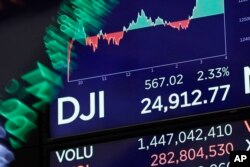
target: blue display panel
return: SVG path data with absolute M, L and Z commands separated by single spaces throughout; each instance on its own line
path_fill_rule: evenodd
M 159 167 L 163 166 L 174 167 L 229 167 L 229 159 L 230 151 L 240 150 L 243 151 L 250 151 L 250 121 L 244 120 L 245 121 L 240 121 L 200 127 L 182 131 L 174 132 L 163 132 L 160 134 L 149 136 L 145 136 L 112 142 L 78 147 L 50 152 L 50 167 L 106 167 L 110 166 L 129 167 L 127 166 L 136 167 Z
M 71 54 L 71 47 L 69 47 L 68 62 L 68 73 L 65 79 L 65 87 L 51 106 L 50 121 L 50 138 L 56 138 L 76 135 L 115 128 L 195 115 L 216 112 L 228 109 L 250 106 L 250 36 L 249 32 L 250 26 L 249 11 L 250 1 L 202 0 L 172 0 L 164 1 L 122 0 L 106 19 L 103 28 L 94 34 L 86 34 L 86 39 L 82 43 L 72 40 L 71 44 L 75 54 Z M 77 63 L 77 68 L 72 73 L 70 68 L 73 61 Z

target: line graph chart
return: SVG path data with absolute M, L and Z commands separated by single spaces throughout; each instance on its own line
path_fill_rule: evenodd
M 200 61 L 217 58 L 227 58 L 226 27 L 224 0 L 196 0 L 195 5 L 191 10 L 191 14 L 186 18 L 176 21 L 165 19 L 166 16 L 159 15 L 153 18 L 148 13 L 152 12 L 144 9 L 143 7 L 138 11 L 133 20 L 128 21 L 126 25 L 121 27 L 119 31 L 106 30 L 105 26 L 98 34 L 85 37 L 85 45 L 76 44 L 73 40 L 70 42 L 68 56 L 68 82 L 73 82 L 99 78 L 103 78 L 120 74 L 129 74 L 133 72 L 146 70 L 181 64 L 191 62 Z M 76 61 L 79 67 L 75 73 L 70 74 L 70 63 L 72 58 L 70 52 L 74 44 L 79 58 Z M 211 28 L 210 24 L 215 24 L 211 30 Z M 126 20 L 119 20 L 120 23 Z M 109 24 L 117 24 L 115 22 Z

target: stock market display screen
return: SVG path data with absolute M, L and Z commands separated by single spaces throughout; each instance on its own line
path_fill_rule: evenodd
M 85 36 L 81 39 L 77 38 L 69 41 L 67 64 L 67 74 L 64 80 L 64 87 L 51 106 L 50 119 L 50 138 L 56 138 L 65 137 L 123 127 L 209 113 L 250 106 L 250 36 L 249 32 L 250 26 L 250 15 L 249 10 L 250 4 L 249 0 L 166 0 L 117 0 L 116 5 L 105 18 L 104 23 L 95 33 L 85 31 L 85 27 L 79 24 L 79 29 L 75 32 L 75 36 Z M 172 135 L 173 134 L 137 139 L 133 139 L 122 142 L 123 148 L 112 147 L 115 153 L 118 149 L 133 148 L 132 153 L 140 152 L 140 156 L 144 155 L 149 158 L 144 160 L 147 165 L 156 166 L 162 164 L 188 164 L 200 158 L 203 162 L 215 156 L 219 163 L 230 149 L 244 146 L 237 144 L 239 140 L 246 144 L 245 138 L 236 138 L 232 136 L 234 128 L 245 125 L 241 122 L 226 125 L 192 130 L 196 135 L 193 139 L 190 131 Z M 109 148 L 109 145 L 100 145 L 86 148 L 92 160 L 95 154 L 102 154 L 105 149 L 98 148 Z M 184 143 L 191 146 L 174 153 L 171 147 L 179 147 Z M 135 161 L 120 160 L 113 163 L 125 162 L 116 166 L 123 166 L 127 163 L 139 163 Z M 206 140 L 206 145 L 192 145 L 194 139 L 198 142 Z M 172 146 L 166 151 L 161 152 L 164 145 Z M 62 161 L 66 153 L 61 152 L 59 157 Z M 59 162 L 53 161 L 53 166 Z M 68 20 L 64 16 L 61 20 Z M 89 153 L 93 149 L 93 156 Z M 106 159 L 104 163 L 111 163 Z M 134 145 L 141 144 L 138 148 Z M 214 137 L 211 129 L 214 129 Z M 127 155 L 126 150 L 122 153 Z M 191 140 L 187 139 L 188 135 Z M 103 162 L 102 160 L 95 163 Z
M 229 167 L 229 156 L 231 151 L 239 150 L 244 151 L 250 151 L 250 120 L 243 120 L 241 121 L 237 121 L 213 125 L 201 127 L 198 127 L 187 130 L 171 132 L 166 132 L 162 131 L 162 133 L 148 136 L 144 136 L 105 143 L 77 147 L 53 151 L 50 154 L 50 167 L 104 167 L 113 166 L 126 167 L 130 166 L 135 167 L 159 167 L 163 166 L 174 167 Z

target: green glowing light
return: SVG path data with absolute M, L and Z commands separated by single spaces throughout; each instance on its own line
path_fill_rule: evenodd
M 40 99 L 42 101 L 36 102 L 38 103 L 33 104 L 33 107 L 41 111 L 44 111 L 44 109 L 49 102 L 53 100 L 58 92 L 58 89 L 63 87 L 62 81 L 61 77 L 40 63 L 38 61 L 38 69 L 31 72 L 22 76 L 22 79 L 31 84 L 31 86 L 27 87 L 26 90 L 28 92 L 34 96 Z
M 77 41 L 82 44 L 85 44 L 85 41 L 87 34 L 94 34 L 98 32 L 101 28 L 104 22 L 104 17 L 109 14 L 114 7 L 119 3 L 119 0 L 71 0 L 66 3 L 62 3 L 62 4 L 58 13 L 57 24 L 59 25 L 52 25 L 47 28 L 46 33 L 44 39 L 45 46 L 46 48 L 46 52 L 50 57 L 53 68 L 63 74 L 67 74 L 68 67 L 67 66 L 67 50 L 69 45 L 68 42 L 73 39 Z M 72 59 L 70 66 L 71 71 L 76 68 L 76 64 Z M 71 57 L 75 56 L 74 51 L 74 47 L 71 50 Z
M 5 127 L 7 132 L 14 136 L 18 139 L 23 142 L 26 142 L 29 136 L 30 132 L 36 128 L 37 126 L 32 122 L 28 119 L 26 117 L 22 116 L 19 115 L 6 122 Z
M 65 74 L 67 70 L 67 57 L 69 41 L 75 40 L 82 44 L 85 44 L 85 39 L 88 33 L 95 33 L 100 30 L 104 20 L 104 17 L 118 4 L 119 0 L 109 0 L 105 1 L 101 0 L 70 0 L 61 5 L 60 11 L 58 13 L 58 23 L 55 25 L 51 25 L 46 29 L 46 33 L 44 37 L 44 43 L 46 48 L 46 52 L 49 56 L 52 62 L 52 66 L 63 74 Z M 13 78 L 5 88 L 5 90 L 8 94 L 15 95 L 20 99 L 30 95 L 31 94 L 41 100 L 34 103 L 32 107 L 40 111 L 46 111 L 48 103 L 52 101 L 57 93 L 58 89 L 63 87 L 62 80 L 60 76 L 45 66 L 38 62 L 38 68 L 25 74 L 21 78 L 31 85 L 25 88 L 16 80 Z M 10 135 L 9 141 L 13 149 L 17 149 L 21 148 L 23 143 L 27 142 L 30 132 L 38 127 L 35 125 L 38 115 L 35 110 L 34 110 L 16 98 L 13 98 L 2 101 L 0 98 L 0 115 L 6 118 L 7 120 L 4 127 Z M 76 63 L 72 60 L 70 64 L 70 71 L 76 67 Z M 74 48 L 71 48 L 71 57 L 75 57 Z
M 65 40 L 66 37 L 65 34 L 59 32 L 61 31 L 57 31 L 57 29 L 53 26 L 49 26 L 47 29 L 47 34 L 44 38 L 45 43 L 46 42 L 49 42 L 51 40 L 55 40 L 61 44 L 65 46 L 66 46 L 68 41 Z
M 37 115 L 34 110 L 33 110 L 29 107 L 20 101 L 20 100 L 13 98 L 14 99 L 9 99 L 2 102 L 0 108 L 0 115 L 1 115 L 10 120 L 11 120 L 17 116 L 21 115 L 27 117 L 29 120 L 34 121 L 37 119 Z
M 68 45 L 64 45 L 55 40 L 49 40 L 45 42 L 45 46 L 49 49 L 49 51 L 54 53 L 58 52 L 63 53 L 67 53 L 67 47 L 64 47 Z
M 23 142 L 26 142 L 31 131 L 36 128 L 36 125 L 32 122 L 35 122 L 37 118 L 37 113 L 19 100 L 12 98 L 14 99 L 9 99 L 2 102 L 0 108 L 0 115 L 4 116 L 7 120 L 6 124 L 5 122 L 5 127 L 6 131 L 17 139 Z M 14 149 L 18 149 L 21 147 L 21 143 L 16 140 L 11 140 L 10 142 L 12 146 Z
M 224 0 L 196 0 L 196 8 L 194 9 L 192 19 L 194 19 L 204 17 L 220 14 L 224 13 Z
M 11 144 L 12 148 L 16 150 L 21 148 L 22 147 L 22 143 L 19 141 L 11 137 L 10 136 L 9 142 L 10 140 L 10 146 Z
M 18 81 L 15 79 L 13 79 L 6 85 L 5 90 L 6 92 L 10 94 L 14 94 L 20 89 L 20 85 Z
M 22 79 L 29 83 L 29 84 L 33 85 L 43 81 L 46 80 L 50 82 L 59 87 L 63 87 L 62 80 L 60 76 L 54 72 L 52 71 L 42 64 L 38 62 L 37 64 L 39 68 L 26 74 L 22 76 Z

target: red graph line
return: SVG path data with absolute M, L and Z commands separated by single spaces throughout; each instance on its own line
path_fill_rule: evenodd
M 75 40 L 70 40 L 68 46 L 68 52 L 67 50 L 68 57 L 67 64 L 68 62 L 67 67 L 68 65 L 67 72 L 67 80 L 69 83 L 70 77 L 70 72 L 71 68 L 70 70 L 71 56 L 71 51 L 73 47 L 74 41 Z
M 249 121 L 244 121 L 244 123 L 249 133 L 250 133 L 250 126 L 248 122 Z
M 189 26 L 190 22 L 190 19 L 186 19 L 188 20 L 176 21 L 177 22 L 172 22 L 166 23 L 168 24 L 166 25 L 171 27 L 179 30 L 184 29 L 186 30 Z
M 121 39 L 123 39 L 125 32 L 123 31 L 120 32 L 108 33 L 103 34 L 105 35 L 100 35 L 89 37 L 86 38 L 86 46 L 90 46 L 92 47 L 94 52 L 95 52 L 98 47 L 99 40 L 105 40 L 109 43 L 107 44 L 110 45 L 112 40 L 112 42 L 113 44 L 119 46 Z
M 89 46 L 93 48 L 93 52 L 95 52 L 98 48 L 100 39 L 101 40 L 106 40 L 109 46 L 110 45 L 112 40 L 112 44 L 115 45 L 119 46 L 120 45 L 120 41 L 124 38 L 125 34 L 125 31 L 119 31 L 121 32 L 106 33 L 102 35 L 99 35 L 99 34 L 95 36 L 87 37 L 85 42 L 87 47 L 88 46 Z M 190 23 L 190 19 L 186 19 L 188 20 L 185 20 L 173 22 L 166 23 L 165 26 L 170 26 L 172 28 L 180 30 L 185 30 L 189 28 Z M 151 27 L 154 28 L 154 27 L 155 26 Z M 130 31 L 126 32 L 129 33 L 129 32 Z

